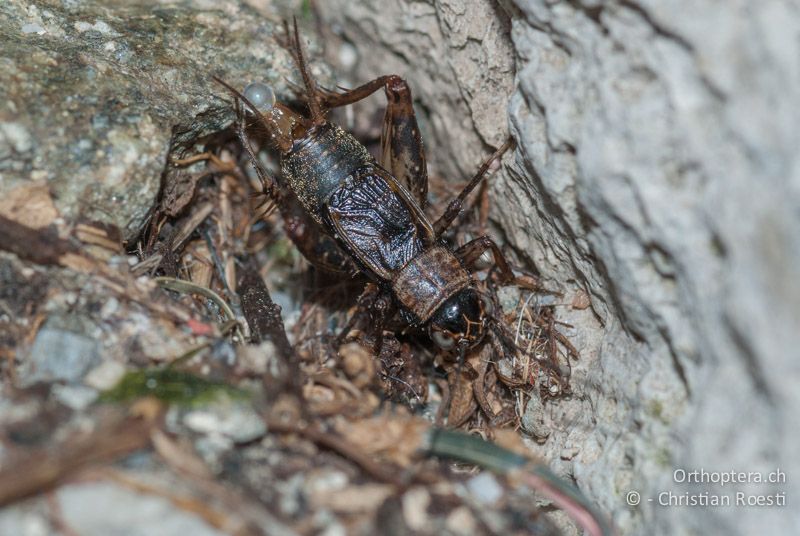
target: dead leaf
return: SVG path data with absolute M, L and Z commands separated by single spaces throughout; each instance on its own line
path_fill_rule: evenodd
M 0 215 L 33 229 L 41 229 L 52 224 L 59 214 L 54 204 L 48 187 L 45 182 L 41 181 L 23 185 L 6 192 L 5 197 L 0 200 Z
M 358 486 L 349 486 L 343 489 L 332 492 L 328 490 L 312 490 L 309 499 L 314 508 L 328 508 L 338 513 L 353 514 L 363 512 L 369 512 L 377 510 L 394 491 L 393 486 L 386 484 L 366 484 Z
M 394 462 L 402 466 L 408 466 L 417 452 L 423 445 L 425 433 L 430 428 L 430 423 L 424 420 L 399 411 L 398 407 L 398 412 L 392 415 L 381 415 L 366 419 L 355 421 L 340 420 L 335 426 L 337 431 L 367 454 L 373 456 L 378 456 L 386 460 Z
M 586 291 L 579 289 L 574 293 L 571 305 L 573 309 L 582 310 L 586 309 L 591 305 L 591 301 L 590 297 Z

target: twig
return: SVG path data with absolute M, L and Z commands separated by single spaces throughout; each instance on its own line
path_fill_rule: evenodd
M 0 249 L 13 253 L 20 258 L 41 265 L 63 265 L 63 259 L 68 253 L 78 254 L 77 246 L 59 237 L 57 232 L 53 226 L 40 231 L 20 224 L 3 216 L 0 216 Z
M 0 216 L 0 249 L 16 254 L 20 259 L 47 266 L 58 266 L 93 275 L 95 281 L 101 284 L 125 301 L 135 301 L 159 315 L 181 323 L 186 321 L 191 317 L 188 313 L 178 308 L 143 297 L 144 292 L 139 283 L 127 274 L 111 269 L 105 264 L 80 253 L 77 246 L 67 239 L 60 238 L 54 229 L 37 230 Z
M 201 295 L 213 301 L 225 314 L 228 320 L 237 320 L 231 308 L 217 293 L 210 289 L 196 284 L 189 281 L 170 277 L 157 277 L 153 280 L 162 287 L 180 293 L 192 293 Z
M 54 488 L 81 471 L 94 465 L 109 463 L 150 445 L 150 434 L 161 415 L 161 408 L 159 404 L 150 416 L 129 416 L 117 417 L 107 423 L 99 425 L 93 432 L 74 437 L 51 449 L 42 449 L 24 456 L 20 459 L 8 464 L 5 469 L 0 470 L 0 507 Z
M 171 248 L 173 252 L 179 249 L 191 235 L 194 230 L 214 211 L 214 205 L 210 202 L 203 205 L 193 212 L 191 216 L 185 221 L 176 235 L 171 244 Z M 156 268 L 160 264 L 163 254 L 154 254 L 136 265 L 130 270 L 136 275 L 140 275 Z
M 486 351 L 481 352 L 486 356 L 479 356 L 478 378 L 473 383 L 473 390 L 475 398 L 479 405 L 490 421 L 494 420 L 496 416 L 487 398 L 485 390 L 485 382 L 490 360 L 490 352 Z M 487 346 L 486 348 L 490 350 L 493 348 Z
M 271 340 L 284 360 L 288 363 L 297 363 L 298 361 L 293 348 L 287 337 L 281 316 L 281 308 L 273 302 L 265 283 L 254 266 L 248 262 L 243 262 L 241 269 L 237 286 L 244 315 L 250 328 L 252 341 L 257 343 L 265 339 Z

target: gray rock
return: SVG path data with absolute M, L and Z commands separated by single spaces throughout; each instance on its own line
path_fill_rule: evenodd
M 71 409 L 77 411 L 83 411 L 91 404 L 97 400 L 99 393 L 94 389 L 81 385 L 53 385 L 51 391 L 53 395 L 57 400 Z
M 591 298 L 592 310 L 559 309 L 560 318 L 576 326 L 574 340 L 583 354 L 572 373 L 575 398 L 552 405 L 554 429 L 545 445 L 533 447 L 561 474 L 570 474 L 602 510 L 609 513 L 622 534 L 789 533 L 800 523 L 800 513 L 783 508 L 666 508 L 649 501 L 665 490 L 679 494 L 702 491 L 729 496 L 745 487 L 690 486 L 672 481 L 674 469 L 765 471 L 780 469 L 800 475 L 800 429 L 793 425 L 800 407 L 800 329 L 800 225 L 797 209 L 800 204 L 800 72 L 796 59 L 800 54 L 800 13 L 788 3 L 702 0 L 660 3 L 647 0 L 546 2 L 539 0 L 399 2 L 333 0 L 321 4 L 324 18 L 355 44 L 359 59 L 355 77 L 364 80 L 389 71 L 408 77 L 419 105 L 431 165 L 455 181 L 467 176 L 486 153 L 484 142 L 497 146 L 508 124 L 519 145 L 503 172 L 492 177 L 493 216 L 519 256 L 567 294 L 582 288 Z M 800 494 L 800 481 L 788 478 L 784 485 L 747 488 L 747 492 Z M 642 494 L 642 504 L 634 509 L 625 504 L 625 494 L 634 488 Z M 559 459 L 567 447 L 575 459 Z
M 56 327 L 50 322 L 39 331 L 27 357 L 22 366 L 22 370 L 28 372 L 22 374 L 22 383 L 29 384 L 39 381 L 44 382 L 62 381 L 70 383 L 80 382 L 90 367 L 99 361 L 97 342 L 83 334 Z
M 119 226 L 127 238 L 137 234 L 156 199 L 169 154 L 179 155 L 193 151 L 195 140 L 219 130 L 232 120 L 230 101 L 210 77 L 216 74 L 239 88 L 256 76 L 273 85 L 279 95 L 286 95 L 290 61 L 287 53 L 272 40 L 275 24 L 236 1 L 217 7 L 193 8 L 188 5 L 120 5 L 111 10 L 99 3 L 12 0 L 0 6 L 0 45 L 3 51 L 0 71 L 0 197 L 32 180 L 47 182 L 59 212 L 68 219 L 87 217 Z
M 497 480 L 495 476 L 488 472 L 484 471 L 470 478 L 466 483 L 466 487 L 469 492 L 476 501 L 487 506 L 497 503 L 504 496 L 504 490 Z
M 125 366 L 117 361 L 107 360 L 88 372 L 85 378 L 85 384 L 99 391 L 104 391 L 113 388 L 122 378 L 126 372 Z
M 519 288 L 515 286 L 507 286 L 505 287 L 500 287 L 497 291 L 497 295 L 501 309 L 503 314 L 509 314 L 515 311 L 520 304 L 520 300 L 522 294 Z
M 132 536 L 158 534 L 166 536 L 189 534 L 201 536 L 217 536 L 223 533 L 210 526 L 198 517 L 175 507 L 168 499 L 154 495 L 139 494 L 108 482 L 98 482 L 66 486 L 59 489 L 55 494 L 64 521 L 79 534 L 92 535 L 103 535 L 114 534 Z
M 224 436 L 236 443 L 246 443 L 266 434 L 266 427 L 261 417 L 249 404 L 231 401 L 223 398 L 205 407 L 189 411 L 183 417 L 183 423 L 192 430 L 199 433 Z
M 47 519 L 47 515 L 44 508 L 35 508 L 29 504 L 24 507 L 10 508 L 5 508 L 0 511 L 0 534 L 5 534 L 23 536 L 46 536 L 50 535 L 52 531 L 51 526 Z

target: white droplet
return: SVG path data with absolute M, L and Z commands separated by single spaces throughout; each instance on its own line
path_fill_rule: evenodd
M 275 94 L 271 87 L 261 82 L 253 82 L 245 87 L 243 94 L 251 103 L 261 110 L 264 111 L 271 109 L 275 103 Z

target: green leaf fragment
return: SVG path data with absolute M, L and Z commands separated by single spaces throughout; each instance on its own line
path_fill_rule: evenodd
M 108 402 L 129 402 L 139 398 L 150 396 L 154 397 L 166 403 L 184 406 L 194 406 L 206 404 L 221 398 L 242 399 L 247 398 L 246 392 L 221 382 L 200 377 L 190 373 L 170 368 L 151 368 L 129 372 L 125 375 L 116 386 L 102 393 L 99 401 Z

